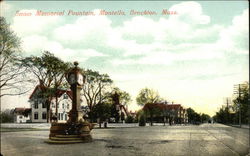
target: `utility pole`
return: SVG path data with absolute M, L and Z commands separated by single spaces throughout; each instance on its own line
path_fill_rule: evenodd
M 236 84 L 238 85 L 234 85 L 234 94 L 238 94 L 238 107 L 239 111 L 238 109 L 239 113 L 239 125 L 241 128 L 241 100 L 240 102 L 241 98 L 242 90 L 241 90 L 244 85 L 245 87 L 245 84 Z
M 230 114 L 229 116 L 229 110 L 230 98 L 226 97 L 225 101 L 226 105 L 226 116 L 227 114 L 226 119 L 226 124 L 230 124 L 229 123 L 230 119 L 229 121 L 230 116 L 229 118 Z

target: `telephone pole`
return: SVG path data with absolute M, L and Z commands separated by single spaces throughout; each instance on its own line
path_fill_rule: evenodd
M 241 128 L 241 101 L 242 87 L 243 87 L 247 84 L 238 84 L 234 85 L 234 94 L 238 94 L 238 102 L 237 100 L 238 105 L 239 117 L 239 125 Z
M 229 124 L 230 122 L 230 116 L 229 112 L 230 106 L 229 106 L 231 102 L 230 98 L 228 97 L 225 98 L 226 108 L 226 124 Z

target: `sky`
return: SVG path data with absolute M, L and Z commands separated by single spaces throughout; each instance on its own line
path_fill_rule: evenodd
M 233 86 L 249 80 L 249 14 L 248 1 L 153 1 L 117 1 L 78 1 L 74 2 L 64 1 L 55 2 L 43 1 L 36 2 L 30 1 L 25 2 L 17 1 L 3 1 L 1 5 L 1 16 L 5 17 L 11 28 L 22 39 L 23 56 L 40 56 L 45 49 L 65 61 L 78 61 L 81 68 L 97 70 L 101 73 L 107 73 L 114 81 L 114 85 L 127 92 L 131 95 L 133 100 L 128 106 L 130 110 L 136 110 L 140 108 L 136 103 L 135 99 L 141 89 L 146 87 L 154 89 L 167 101 L 182 104 L 185 108 L 192 107 L 196 112 L 212 115 L 225 103 L 224 98 L 233 96 Z M 29 107 L 28 99 L 30 93 L 20 96 L 2 98 L 2 109 L 18 107 Z M 37 16 L 36 11 L 49 12 L 64 12 L 61 16 L 57 15 Z M 101 10 L 109 11 L 124 12 L 124 15 L 99 15 Z M 92 15 L 77 16 L 72 14 L 68 15 L 69 11 L 74 12 L 92 12 Z M 155 12 L 155 15 L 131 14 L 132 9 L 136 12 Z M 163 9 L 176 14 L 166 15 L 162 14 Z

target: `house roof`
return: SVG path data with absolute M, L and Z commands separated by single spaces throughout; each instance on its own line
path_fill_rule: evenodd
M 53 97 L 57 97 L 55 96 L 60 97 L 65 93 L 72 99 L 73 99 L 73 96 L 72 91 L 60 89 L 59 88 Z M 46 87 L 39 85 L 37 85 L 33 91 L 29 98 L 30 99 L 33 97 L 37 90 L 45 90 L 46 88 Z
M 184 108 L 180 105 L 182 104 L 170 104 L 165 106 L 169 109 L 182 109 Z
M 31 108 L 15 108 L 14 111 L 14 113 L 21 114 L 27 114 L 31 112 Z
M 29 98 L 30 100 L 32 98 L 35 93 L 38 89 L 43 90 L 46 88 L 47 87 L 45 87 L 41 85 L 37 85 L 31 94 Z
M 180 105 L 182 104 L 169 104 L 155 103 L 147 103 L 149 104 L 144 104 L 146 105 L 142 108 L 145 109 L 160 108 L 162 110 L 166 109 L 170 110 L 171 109 L 178 110 L 179 109 L 184 110 L 184 108 Z

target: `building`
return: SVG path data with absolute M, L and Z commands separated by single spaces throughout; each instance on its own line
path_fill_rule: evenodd
M 183 124 L 188 122 L 188 117 L 186 109 L 185 109 L 180 105 L 182 104 L 173 104 L 155 103 L 149 103 L 151 104 L 146 104 L 143 108 L 143 110 L 148 111 L 150 116 L 153 117 L 156 122 L 167 122 L 170 124 Z
M 29 99 L 31 110 L 31 121 L 37 123 L 47 122 L 47 116 L 49 121 L 50 122 L 52 118 L 50 118 L 56 114 L 56 102 L 57 104 L 58 114 L 57 116 L 58 122 L 66 122 L 68 118 L 68 113 L 71 109 L 72 105 L 72 92 L 68 90 L 66 90 L 58 89 L 54 96 L 53 96 L 49 99 L 45 99 L 41 97 L 39 93 L 45 89 L 45 88 L 38 84 L 30 96 Z M 50 104 L 50 107 L 47 112 L 46 100 L 49 100 Z
M 186 109 L 185 109 L 180 105 L 182 104 L 170 104 L 166 105 L 166 110 L 169 115 L 170 119 L 171 121 L 172 119 L 172 123 L 175 124 L 175 123 L 180 124 L 187 123 L 188 121 L 188 117 Z
M 31 109 L 29 108 L 15 108 L 13 112 L 14 118 L 14 122 L 17 123 L 23 123 L 32 122 L 30 121 Z

